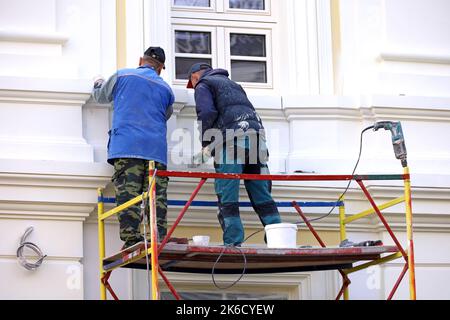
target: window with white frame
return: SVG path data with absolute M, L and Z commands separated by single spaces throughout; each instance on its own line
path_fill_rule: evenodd
M 175 42 L 174 45 L 175 51 L 174 55 L 175 59 L 175 79 L 182 80 L 186 80 L 188 77 L 188 73 L 191 66 L 196 63 L 201 62 L 207 63 L 214 66 L 216 63 L 215 55 L 216 39 L 216 32 L 214 28 L 190 26 L 176 26 L 173 30 Z
M 273 84 L 272 40 L 273 28 L 277 23 L 271 16 L 271 0 L 172 0 L 172 17 L 174 48 L 174 84 L 182 84 L 186 83 L 190 66 L 198 62 L 205 62 L 216 68 L 226 68 L 230 73 L 230 78 L 248 87 L 263 88 L 271 88 Z

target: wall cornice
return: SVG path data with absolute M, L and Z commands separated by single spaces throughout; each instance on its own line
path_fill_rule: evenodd
M 10 29 L 0 29 L 0 41 L 19 42 L 26 42 L 48 44 L 55 44 L 64 45 L 69 39 L 69 35 L 57 32 L 36 32 L 20 30 Z
M 413 50 L 404 48 L 400 49 L 392 48 L 384 48 L 380 54 L 380 58 L 385 61 L 402 62 L 424 63 L 439 64 L 450 64 L 450 52 L 420 51 L 412 49 Z
M 314 118 L 321 119 L 336 119 L 361 120 L 365 118 L 371 118 L 375 119 L 388 118 L 396 120 L 415 120 L 446 121 L 450 120 L 450 98 L 444 97 L 393 96 L 383 95 L 374 95 L 370 96 L 287 96 L 283 97 L 283 109 L 287 119 L 310 119 Z
M 0 200 L 0 218 L 51 220 L 77 220 L 84 221 L 94 209 L 97 201 L 97 188 L 104 187 L 109 183 L 112 172 L 111 166 L 107 164 L 72 163 L 68 162 L 45 161 L 9 160 L 0 160 L 0 192 L 2 196 Z
M 0 90 L 3 91 L 9 92 L 9 95 L 19 96 L 20 94 L 31 95 L 49 94 L 51 93 L 55 94 L 59 93 L 72 94 L 80 94 L 85 97 L 85 101 L 89 98 L 92 88 L 92 80 L 86 79 L 57 79 L 41 78 L 19 77 L 0 76 Z

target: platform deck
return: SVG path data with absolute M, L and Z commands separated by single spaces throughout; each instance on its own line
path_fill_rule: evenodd
M 187 273 L 211 273 L 215 264 L 214 274 L 241 274 L 245 265 L 247 274 L 277 273 L 347 269 L 352 267 L 355 262 L 371 261 L 380 258 L 382 254 L 399 252 L 397 248 L 393 246 L 358 247 L 342 248 L 337 247 L 321 248 L 274 249 L 258 246 L 246 246 L 238 248 L 226 248 L 222 246 L 211 246 L 207 247 L 170 243 L 165 246 L 159 257 L 159 263 L 163 271 Z M 146 263 L 144 243 L 140 243 L 115 255 L 105 258 L 103 262 L 105 271 L 110 271 L 118 267 L 138 269 L 146 269 Z M 220 255 L 220 261 L 216 262 Z M 138 256 L 142 257 L 136 260 Z M 245 254 L 246 264 L 244 261 Z

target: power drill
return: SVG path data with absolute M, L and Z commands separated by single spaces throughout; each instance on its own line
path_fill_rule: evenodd
M 395 155 L 397 159 L 401 160 L 402 166 L 407 168 L 407 153 L 402 127 L 400 122 L 386 121 L 381 121 L 374 124 L 374 131 L 378 131 L 379 129 L 383 129 L 391 131 L 392 137 L 392 141 Z

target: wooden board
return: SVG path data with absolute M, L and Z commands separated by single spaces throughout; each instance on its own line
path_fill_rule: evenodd
M 211 273 L 215 265 L 215 274 L 242 274 L 244 266 L 247 274 L 275 273 L 345 269 L 351 268 L 353 264 L 359 261 L 369 261 L 377 259 L 384 253 L 394 253 L 399 250 L 393 246 L 356 247 L 346 248 L 309 248 L 287 249 L 272 249 L 261 247 L 226 248 L 222 246 L 201 247 L 182 244 L 168 243 L 160 255 L 159 260 L 162 270 L 167 271 L 189 273 Z M 144 243 L 140 243 L 103 260 L 104 270 L 109 271 L 119 267 L 139 269 L 146 269 L 146 260 L 145 256 L 131 263 L 132 260 L 145 252 Z

